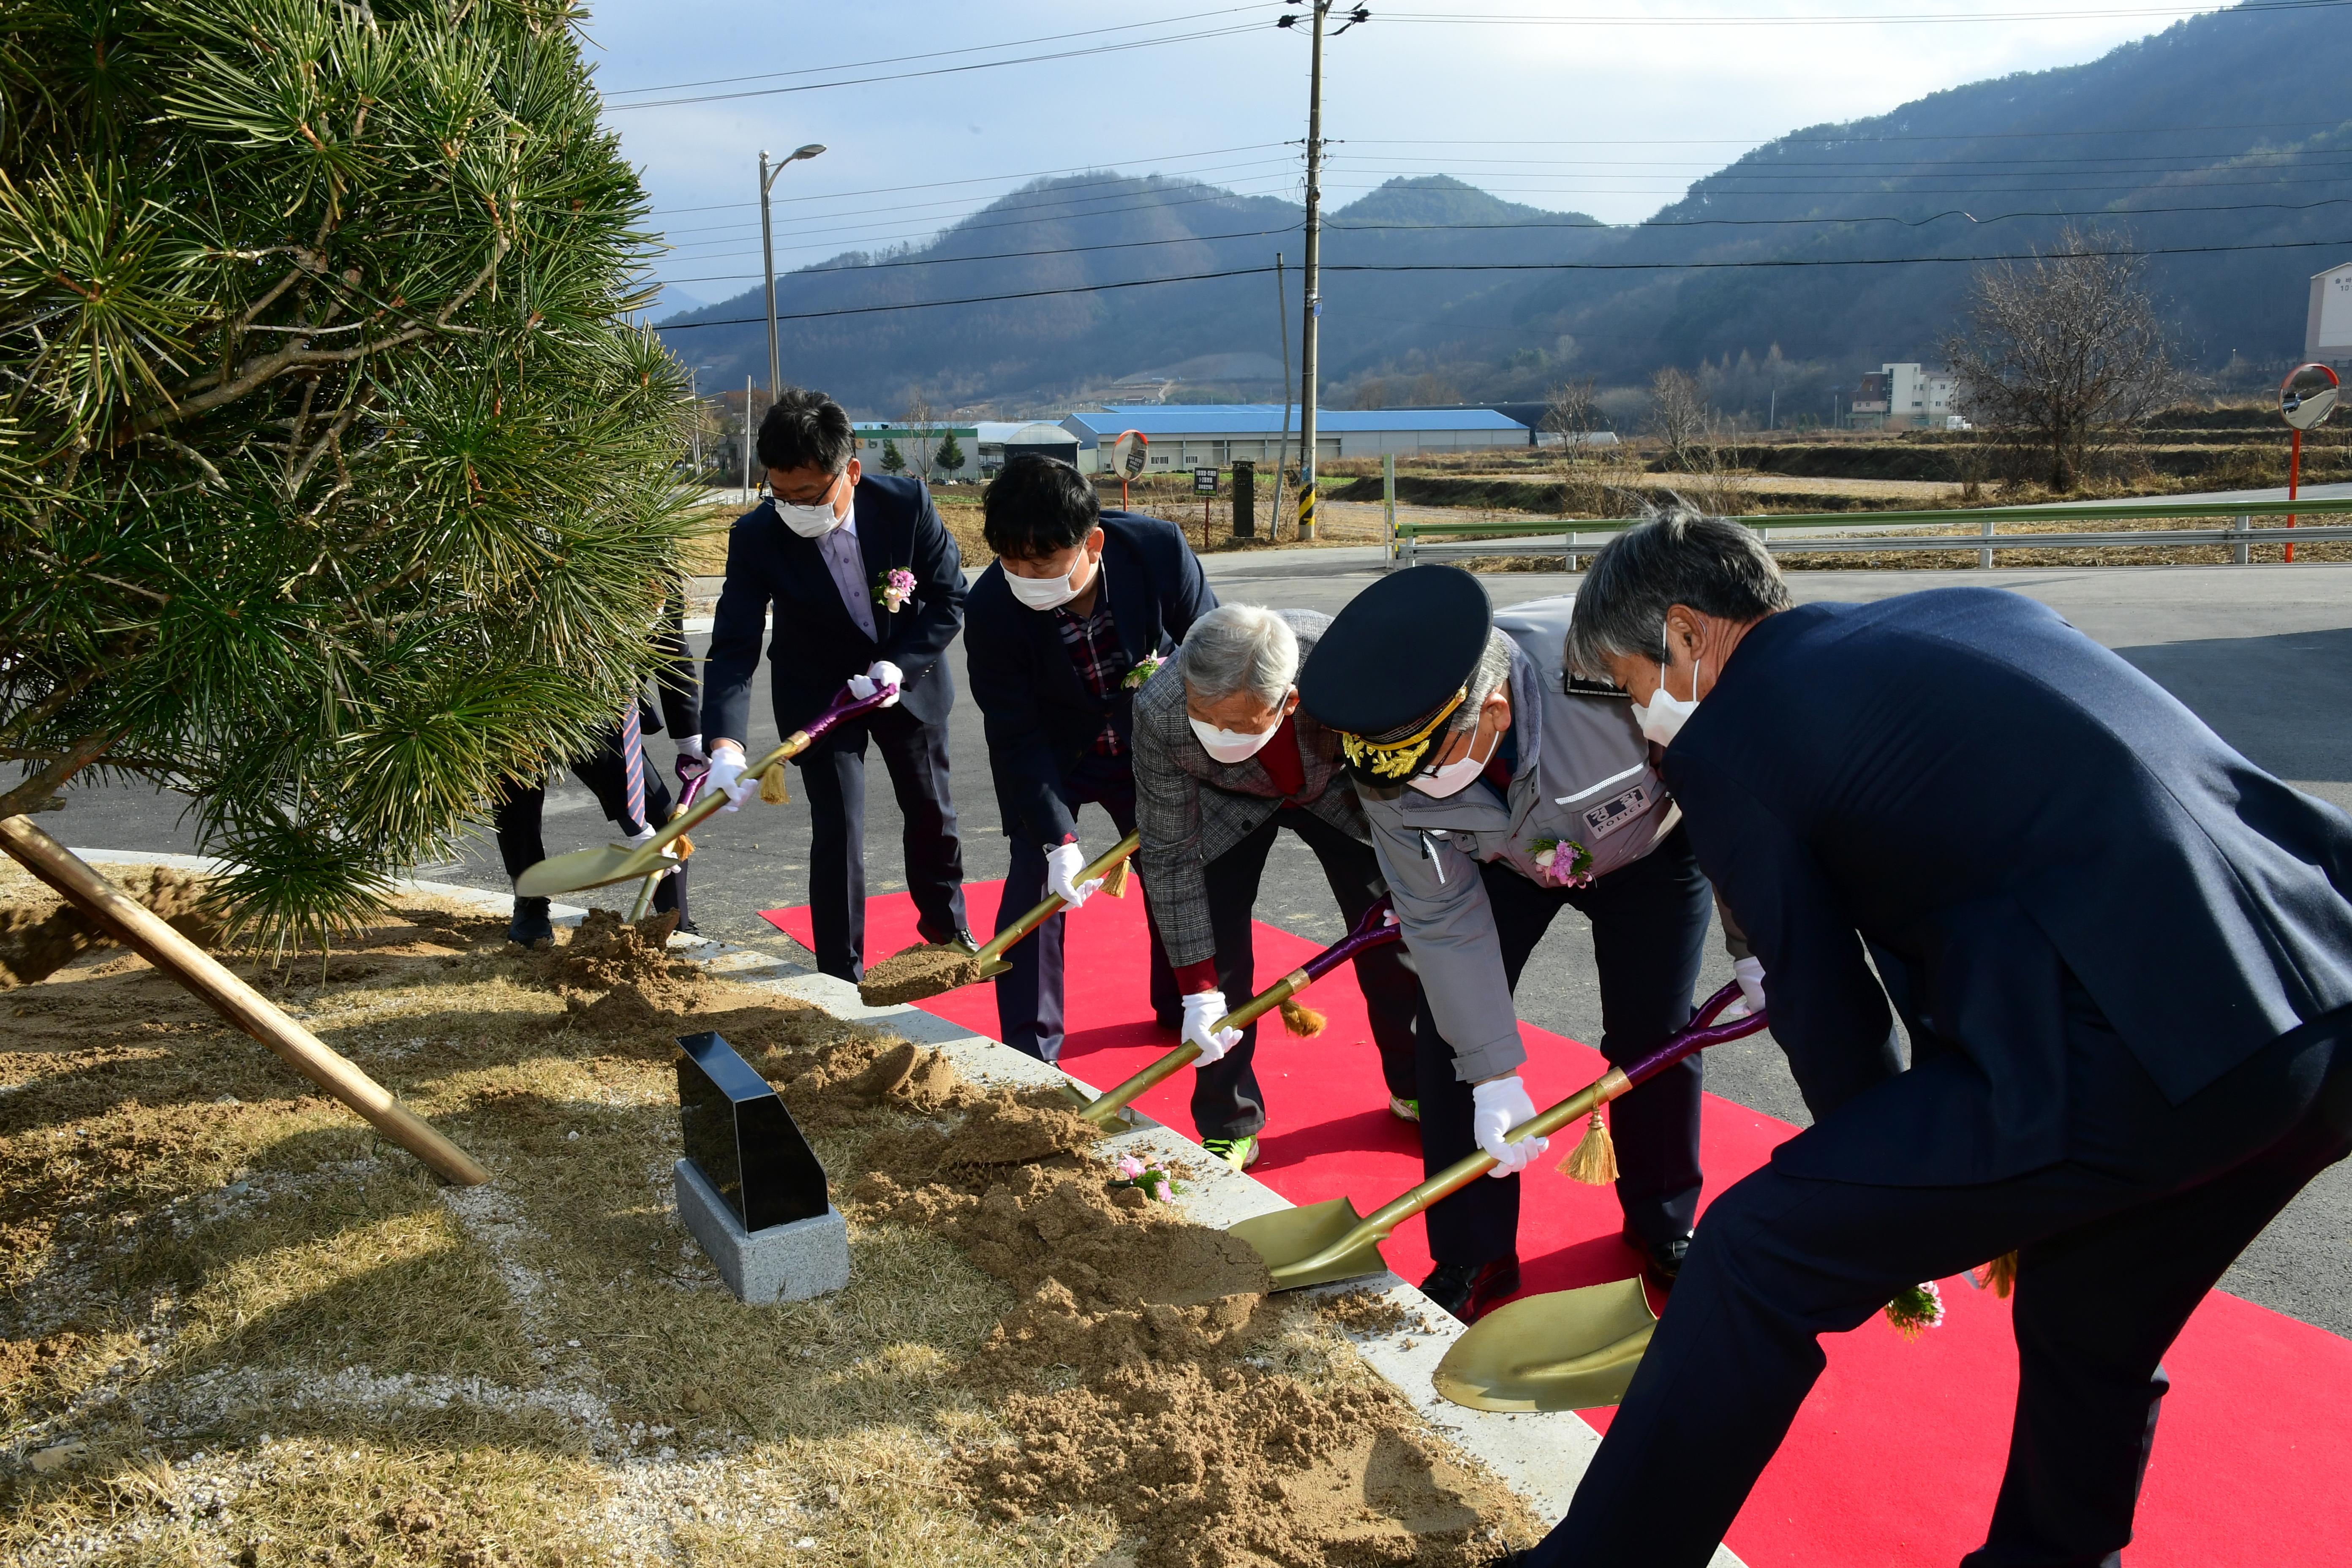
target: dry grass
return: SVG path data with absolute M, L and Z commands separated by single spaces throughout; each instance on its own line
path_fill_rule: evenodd
M 806 1123 L 851 1221 L 852 1286 L 831 1299 L 749 1308 L 726 1290 L 671 1212 L 670 1169 L 678 1155 L 672 1016 L 616 1009 L 551 983 L 561 953 L 525 958 L 505 945 L 498 919 L 413 897 L 365 944 L 293 972 L 279 1001 L 491 1169 L 488 1186 L 447 1189 L 132 955 L 91 953 L 42 984 L 0 993 L 0 1557 L 12 1564 L 331 1565 L 574 1568 L 584 1563 L 1032 1565 L 1118 1562 L 1126 1531 L 1108 1508 L 1049 1494 L 1021 1507 L 975 1501 L 973 1457 L 1008 1451 L 982 1351 L 1017 1298 L 936 1226 L 883 1218 L 846 1197 L 868 1141 L 936 1126 L 909 1109 Z M 694 979 L 694 1025 L 717 1028 L 766 1072 L 832 1043 L 879 1037 L 772 993 Z M 1378 1381 L 1328 1321 L 1283 1298 L 1252 1363 L 1318 1394 L 1370 1399 Z M 0 900 L 40 907 L 46 894 L 0 865 Z

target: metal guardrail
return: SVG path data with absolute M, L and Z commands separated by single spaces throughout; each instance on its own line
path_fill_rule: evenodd
M 1991 567 L 1996 550 L 2230 545 L 2235 564 L 2248 564 L 2253 545 L 2352 540 L 2352 525 L 2254 528 L 2254 517 L 2352 517 L 2352 497 L 2288 500 L 2167 501 L 2160 498 L 2129 501 L 1901 511 L 1760 514 L 1728 519 L 1759 531 L 1767 549 L 1777 554 L 1900 550 L 1976 551 L 1981 566 Z M 1399 566 L 1471 554 L 1566 553 L 1568 568 L 1640 520 L 1530 520 L 1514 522 L 1430 523 L 1399 520 L 1392 526 L 1391 563 Z M 2000 534 L 2000 523 L 2225 519 L 2221 528 Z M 1976 536 L 1882 531 L 1970 524 L 1980 527 Z M 1837 530 L 1834 533 L 1789 537 L 1778 530 Z

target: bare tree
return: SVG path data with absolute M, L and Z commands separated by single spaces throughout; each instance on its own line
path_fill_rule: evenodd
M 1546 411 L 1541 420 L 1541 429 L 1561 436 L 1572 462 L 1582 457 L 1587 449 L 1587 437 L 1597 428 L 1600 420 L 1594 379 L 1588 377 L 1581 380 L 1562 382 L 1550 388 L 1546 396 Z
M 2163 321 L 2144 283 L 2145 259 L 2126 254 L 2119 236 L 2069 225 L 2053 249 L 2024 263 L 2005 262 L 1979 270 L 1973 283 L 1968 329 L 1945 345 L 1961 413 L 2032 457 L 2055 491 L 2074 489 L 2090 452 L 2126 436 L 2183 393 L 2185 381 L 2171 361 Z
M 1707 432 L 1707 405 L 1698 384 L 1692 376 L 1676 368 L 1665 367 L 1654 374 L 1651 383 L 1650 426 L 1665 445 L 1665 458 L 1669 468 L 1678 472 L 1686 469 L 1692 458 L 1694 445 Z
M 918 392 L 911 396 L 901 422 L 918 450 L 913 469 L 927 479 L 930 475 L 933 440 L 933 413 L 926 396 Z

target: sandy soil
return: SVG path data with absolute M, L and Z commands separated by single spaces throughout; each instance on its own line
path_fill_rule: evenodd
M 756 989 L 717 981 L 609 915 L 531 955 L 504 945 L 499 921 L 419 899 L 362 946 L 275 977 L 282 1003 L 488 1165 L 490 1185 L 447 1190 L 133 955 L 93 952 L 0 1001 L 0 1551 L 11 1563 L 532 1565 L 601 1563 L 1481 1563 L 1538 1528 L 1509 1493 L 1437 1439 L 1312 1306 L 1271 1295 L 1249 1249 L 1111 1183 L 1090 1129 L 1049 1096 L 981 1091 L 935 1052 Z M 728 1295 L 670 1211 L 677 1034 L 716 1028 L 777 1087 L 824 1162 L 851 1226 L 853 1285 L 834 1299 L 751 1308 Z

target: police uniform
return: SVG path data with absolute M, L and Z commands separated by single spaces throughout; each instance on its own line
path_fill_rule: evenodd
M 1517 1070 L 1525 1058 L 1513 997 L 1523 966 L 1558 913 L 1571 907 L 1591 920 L 1602 998 L 1602 1055 L 1617 1065 L 1634 1060 L 1687 1022 L 1707 926 L 1710 894 L 1622 690 L 1564 679 L 1563 650 L 1572 599 L 1538 600 L 1496 616 L 1477 579 L 1456 568 L 1428 565 L 1386 576 L 1341 610 L 1301 668 L 1301 706 L 1338 732 L 1424 992 L 1416 1038 L 1425 1168 L 1431 1174 L 1477 1149 L 1472 1133 L 1473 1084 Z M 1671 1277 L 1693 1227 L 1702 1180 L 1698 1147 L 1702 1067 L 1695 1056 L 1616 1100 L 1611 1110 L 1626 1228 L 1655 1272 Z M 1517 1177 L 1478 1180 L 1429 1210 L 1433 1297 L 1465 1317 L 1517 1288 Z M 1511 721 L 1482 777 L 1443 799 L 1408 786 L 1443 744 L 1494 630 L 1508 638 Z

